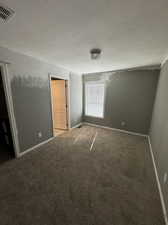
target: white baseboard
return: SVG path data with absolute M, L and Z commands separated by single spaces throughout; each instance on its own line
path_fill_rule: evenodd
M 83 123 L 82 122 L 70 128 L 70 130 L 71 130 L 78 127 L 82 125 Z
M 139 136 L 148 137 L 148 135 L 143 134 L 129 131 L 115 128 L 112 128 L 107 126 L 103 126 L 91 123 L 85 122 L 83 122 L 83 125 L 88 125 L 97 127 L 111 130 L 120 132 L 133 135 Z
M 28 149 L 23 152 L 19 153 L 18 158 L 28 153 L 29 152 L 30 152 L 43 145 L 50 141 L 54 138 L 56 137 L 52 137 L 48 139 L 32 147 Z M 71 130 L 78 127 L 82 125 L 82 123 L 80 123 L 71 128 L 69 129 Z
M 156 165 L 154 156 L 152 147 L 149 135 L 148 138 L 148 139 L 150 150 L 151 155 L 154 169 L 157 183 L 158 188 L 161 202 L 163 213 L 164 218 L 165 220 L 165 224 L 168 225 L 168 218 L 166 208 L 164 199 L 163 194 L 160 183 L 158 174 Z
M 53 137 L 50 138 L 32 147 L 28 149 L 23 152 L 19 153 L 19 157 L 20 157 L 28 153 L 29 152 L 33 151 L 34 150 L 47 143 L 53 139 L 55 138 Z

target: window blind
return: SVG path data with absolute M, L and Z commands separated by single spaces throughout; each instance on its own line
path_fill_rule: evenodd
M 98 117 L 103 118 L 104 110 L 104 92 L 105 86 L 104 88 L 104 83 L 93 83 L 89 82 L 85 84 L 85 115 L 90 116 Z

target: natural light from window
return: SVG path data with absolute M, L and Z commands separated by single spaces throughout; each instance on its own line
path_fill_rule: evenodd
M 105 87 L 104 83 L 99 83 L 87 82 L 85 85 L 85 114 L 86 116 L 90 116 L 102 118 L 104 117 L 104 97 Z

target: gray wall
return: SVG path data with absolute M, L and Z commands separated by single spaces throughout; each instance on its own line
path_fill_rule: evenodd
M 151 118 L 153 105 L 158 78 L 159 73 L 159 69 L 136 69 L 138 70 L 126 71 L 120 71 L 104 73 L 90 74 L 83 75 L 83 82 L 99 80 L 109 76 L 109 80 L 106 83 L 105 111 L 104 118 L 100 119 L 92 117 L 84 116 L 83 118 L 85 122 L 94 123 L 100 125 L 136 132 L 144 134 L 148 134 Z M 125 127 L 121 125 L 122 121 L 126 122 L 125 123 Z
M 82 100 L 82 87 L 83 89 L 82 82 L 82 77 L 80 75 L 72 73 L 70 73 L 70 87 L 71 97 L 70 101 L 71 113 L 71 127 L 73 127 L 81 122 L 82 122 L 82 111 L 83 107 Z
M 51 112 L 50 97 L 49 80 L 48 75 L 49 73 L 57 75 L 61 78 L 65 79 L 69 79 L 69 71 L 41 61 L 28 56 L 17 53 L 9 50 L 5 48 L 0 48 L 0 61 L 6 61 L 10 63 L 9 67 L 9 72 L 14 104 L 14 111 L 16 119 L 19 140 L 20 150 L 23 151 L 51 137 L 52 137 L 52 127 Z M 75 102 L 70 106 L 73 114 L 76 108 L 75 104 L 79 105 L 78 110 L 72 118 L 72 123 L 74 126 L 77 120 L 78 123 L 81 116 L 80 103 L 76 102 L 79 100 L 75 96 L 73 91 L 76 90 L 71 89 L 71 101 Z M 79 81 L 82 77 L 73 76 L 73 80 L 72 83 L 78 87 Z M 42 132 L 42 138 L 38 138 L 38 131 Z M 82 91 L 79 86 L 78 91 Z
M 156 97 L 154 107 L 151 125 L 150 132 L 150 137 L 151 143 L 153 150 L 160 181 L 167 209 L 168 209 L 168 183 L 167 181 L 164 185 L 164 173 L 168 173 L 168 60 L 163 66 L 161 70 L 160 78 L 159 79 Z

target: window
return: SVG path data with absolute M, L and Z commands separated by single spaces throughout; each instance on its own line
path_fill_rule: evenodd
M 104 88 L 104 83 L 95 83 L 89 82 L 85 84 L 85 115 L 90 116 L 92 116 L 102 118 L 104 117 L 104 92 L 105 86 Z

